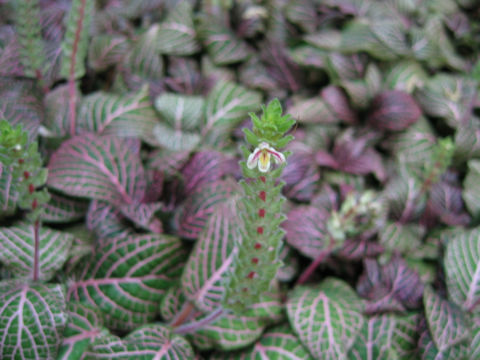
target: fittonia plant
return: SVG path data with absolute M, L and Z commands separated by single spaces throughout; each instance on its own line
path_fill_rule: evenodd
M 254 148 L 253 152 L 243 146 L 245 160 L 240 163 L 244 178 L 241 182 L 244 193 L 240 206 L 242 214 L 242 224 L 240 232 L 240 242 L 237 247 L 233 270 L 226 290 L 225 307 L 237 312 L 241 312 L 247 307 L 260 301 L 261 296 L 270 289 L 278 269 L 282 265 L 279 256 L 284 232 L 279 225 L 287 218 L 282 212 L 282 206 L 285 200 L 281 193 L 284 182 L 278 180 L 285 166 L 289 152 L 280 152 L 294 137 L 290 135 L 284 136 L 296 122 L 288 115 L 282 116 L 282 108 L 280 102 L 276 99 L 269 103 L 267 107 L 263 107 L 263 113 L 260 120 L 254 113 L 249 113 L 253 124 L 253 131 L 244 128 L 247 142 Z

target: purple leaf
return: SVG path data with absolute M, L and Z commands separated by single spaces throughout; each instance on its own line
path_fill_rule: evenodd
M 136 235 L 125 238 L 119 238 L 100 240 L 90 261 L 84 268 L 78 279 L 72 283 L 68 291 L 68 299 L 82 301 L 99 308 L 104 313 L 106 325 L 112 328 L 125 330 L 132 329 L 153 319 L 157 313 L 158 303 L 167 289 L 174 283 L 183 265 L 182 261 L 185 256 L 181 243 L 177 238 L 161 235 Z
M 17 39 L 17 35 L 14 30 L 12 26 L 5 25 L 0 28 L 0 41 L 2 44 L 2 48 L 0 51 L 0 76 L 23 76 L 24 74 L 23 67 L 20 61 L 20 56 L 19 54 L 20 46 Z
M 100 200 L 119 205 L 140 202 L 143 198 L 146 185 L 143 168 L 138 155 L 134 155 L 122 140 L 114 137 L 100 137 L 90 134 L 75 137 L 63 143 L 61 147 L 51 156 L 49 164 L 49 174 L 47 186 L 66 193 L 70 195 Z
M 283 191 L 286 196 L 301 201 L 307 201 L 311 199 L 315 190 L 316 190 L 318 181 L 320 180 L 320 175 L 318 170 L 313 161 L 313 155 L 308 152 L 303 152 L 295 151 L 288 159 L 288 163 L 283 172 L 282 176 L 282 180 L 286 182 L 286 185 Z
M 52 134 L 59 137 L 64 136 L 70 132 L 69 113 L 69 100 L 70 96 L 68 84 L 59 86 L 47 93 L 44 100 L 45 110 L 45 125 Z
M 286 232 L 286 239 L 287 243 L 299 251 L 304 255 L 310 258 L 314 259 L 321 255 L 329 247 L 330 237 L 326 228 L 326 222 L 329 216 L 327 212 L 321 209 L 311 206 L 298 206 L 290 211 L 287 216 L 287 220 L 282 224 Z
M 422 113 L 420 108 L 412 97 L 408 93 L 397 90 L 389 90 L 381 93 L 374 98 L 368 119 L 370 125 L 380 130 L 397 131 L 404 130 L 419 119 Z
M 403 312 L 409 309 L 414 309 L 420 307 L 423 291 L 423 285 L 417 273 L 409 268 L 404 260 L 396 255 L 389 263 L 383 266 L 379 265 L 376 260 L 368 259 L 364 260 L 365 271 L 361 276 L 357 285 L 357 290 L 360 295 L 368 300 L 366 308 L 367 313 L 376 313 L 390 311 L 398 311 Z
M 13 125 L 21 124 L 24 130 L 28 132 L 29 140 L 32 141 L 36 138 L 39 126 L 43 119 L 43 108 L 40 95 L 34 81 L 13 81 L 6 77 L 0 78 L 0 118 L 5 119 Z
M 65 311 L 65 297 L 62 285 L 44 284 L 29 285 L 12 280 L 0 282 L 0 358 L 5 359 L 56 359 L 58 347 L 61 343 L 63 330 L 67 321 L 67 315 Z
M 280 44 L 268 41 L 261 46 L 261 58 L 267 65 L 267 71 L 270 75 L 282 88 L 289 89 L 294 92 L 298 91 L 300 89 L 301 73 L 299 66 L 292 60 L 288 54 Z
M 335 252 L 335 255 L 342 258 L 355 261 L 356 260 L 360 260 L 364 258 L 368 258 L 375 257 L 384 252 L 383 246 L 373 241 L 369 241 L 365 239 L 346 239 L 346 240 L 342 247 Z
M 35 252 L 35 248 L 34 225 L 23 223 L 16 226 L 6 227 L 0 228 L 0 247 L 2 250 L 0 253 L 0 260 L 7 268 L 11 270 L 14 276 L 31 279 L 36 277 L 41 280 L 47 281 L 51 279 L 55 274 L 64 264 L 67 259 L 73 238 L 70 234 L 42 227 L 40 228 L 39 233 L 38 274 L 34 274 Z
M 192 59 L 180 57 L 172 57 L 169 58 L 169 63 L 168 72 L 169 76 L 165 80 L 166 84 L 175 92 L 183 94 L 192 95 L 200 93 L 205 85 L 199 70 L 197 62 Z
M 86 227 L 100 238 L 107 238 L 131 235 L 133 232 L 127 225 L 124 217 L 121 213 L 119 209 L 117 209 L 103 201 L 93 200 L 90 204 L 87 214 L 86 221 Z
M 386 180 L 386 172 L 384 168 L 380 154 L 375 150 L 371 146 L 370 142 L 377 136 L 375 133 L 365 134 L 364 135 L 354 134 L 354 130 L 350 128 L 337 138 L 334 147 L 331 157 L 322 150 L 317 153 L 315 157 L 318 164 L 331 167 L 336 170 L 358 175 L 365 175 L 373 172 L 380 181 Z
M 328 104 L 331 109 L 340 120 L 348 124 L 356 124 L 358 121 L 356 114 L 351 107 L 345 94 L 342 89 L 336 86 L 331 85 L 321 90 L 321 95 L 324 101 Z
M 225 175 L 227 169 L 226 165 L 227 159 L 225 155 L 217 151 L 209 150 L 196 152 L 182 170 L 182 174 L 184 178 L 184 193 L 187 198 L 189 196 L 199 188 L 205 184 L 215 182 Z
M 197 188 L 185 201 L 175 216 L 175 223 L 178 229 L 176 235 L 191 239 L 196 239 L 200 233 L 205 227 L 208 219 L 213 212 L 216 204 L 226 201 L 234 192 L 234 185 L 230 182 L 221 180 L 211 183 L 206 183 L 201 188 Z
M 468 225 L 470 221 L 470 216 L 465 211 L 462 195 L 462 189 L 459 183 L 457 174 L 449 172 L 445 174 L 440 182 L 434 184 L 430 190 L 426 210 L 437 216 L 444 224 L 452 226 L 459 225 Z
M 162 208 L 163 204 L 159 202 L 150 203 L 132 204 L 121 206 L 120 209 L 121 213 L 128 219 L 135 223 L 137 226 L 155 233 L 162 233 L 163 229 L 161 221 L 154 216 L 156 212 Z
M 129 46 L 127 38 L 123 36 L 107 34 L 100 34 L 93 37 L 89 46 L 88 59 L 89 66 L 96 71 L 102 71 L 113 65 L 119 64 L 126 54 Z
M 212 312 L 221 306 L 222 301 L 224 294 L 224 287 L 225 279 L 233 259 L 232 251 L 235 244 L 239 242 L 238 235 L 238 216 L 233 200 L 226 203 L 217 205 L 214 211 L 200 235 L 185 267 L 181 281 L 183 291 L 187 299 L 193 303 L 202 311 L 207 313 Z

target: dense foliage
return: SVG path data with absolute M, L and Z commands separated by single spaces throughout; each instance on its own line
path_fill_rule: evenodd
M 480 111 L 480 10 L 474 0 L 5 0 L 0 3 L 0 357 L 4 359 L 362 359 L 480 359 Z M 259 243 L 262 251 L 251 257 Z

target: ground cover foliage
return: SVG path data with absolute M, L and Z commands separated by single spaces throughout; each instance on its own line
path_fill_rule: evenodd
M 479 80 L 480 14 L 475 0 L 204 0 L 54 0 L 0 0 L 0 211 L 0 359 L 421 359 L 480 359 L 480 153 Z M 256 303 L 240 314 L 225 310 L 223 304 L 242 218 L 239 212 L 242 146 L 247 144 L 241 128 L 251 127 L 248 112 L 256 112 L 275 97 L 297 122 L 286 150 L 292 153 L 283 172 L 284 245 L 279 256 L 282 262 L 272 288 Z

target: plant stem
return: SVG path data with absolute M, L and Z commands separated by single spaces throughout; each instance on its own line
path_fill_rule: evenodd
M 191 333 L 211 323 L 217 319 L 219 317 L 224 314 L 224 309 L 222 308 L 218 308 L 218 309 L 209 314 L 205 317 L 199 321 L 195 321 L 179 326 L 174 329 L 174 333 L 182 335 L 189 333 Z
M 39 237 L 39 233 L 40 221 L 37 219 L 34 224 L 34 254 L 33 275 L 33 281 L 38 281 L 39 271 L 39 244 L 40 240 Z
M 194 309 L 194 307 L 192 303 L 191 302 L 187 302 L 180 312 L 176 317 L 172 323 L 170 325 L 173 327 L 177 327 L 183 323 L 191 314 Z
M 68 82 L 69 102 L 69 113 L 70 131 L 70 135 L 73 137 L 75 134 L 76 120 L 76 91 L 75 80 L 74 78 L 70 78 Z
M 297 280 L 296 285 L 300 285 L 303 284 L 308 281 L 317 268 L 330 254 L 332 252 L 334 241 L 331 237 L 330 242 L 328 248 L 322 251 L 319 255 L 304 271 Z

